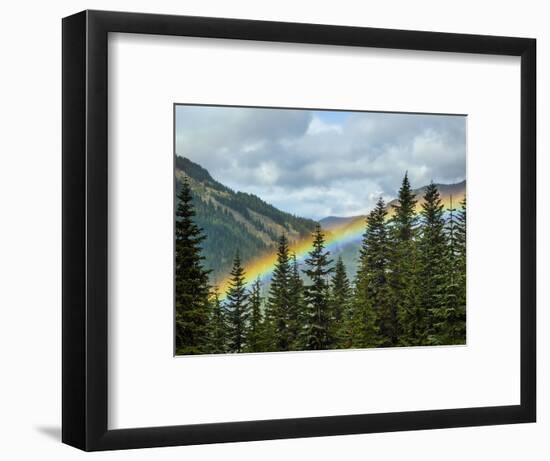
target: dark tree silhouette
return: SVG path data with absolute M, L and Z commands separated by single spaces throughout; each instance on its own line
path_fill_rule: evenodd
M 365 333 L 373 336 L 362 339 L 366 345 L 390 346 L 394 343 L 397 333 L 395 329 L 395 318 L 388 281 L 390 245 L 386 221 L 387 212 L 384 200 L 380 198 L 375 207 L 367 217 L 366 231 L 363 237 L 363 241 L 360 252 L 360 263 L 358 288 L 360 292 L 360 304 L 359 308 L 368 311 L 362 314 L 371 320 L 375 318 L 375 326 L 369 326 Z
M 331 281 L 330 288 L 330 309 L 331 317 L 329 334 L 332 347 L 341 347 L 344 342 L 349 338 L 343 322 L 350 316 L 350 304 L 352 292 L 349 280 L 347 275 L 345 266 L 341 256 L 337 260 Z
M 290 307 L 289 316 L 289 342 L 291 350 L 298 350 L 302 348 L 301 340 L 302 336 L 301 334 L 305 316 L 304 284 L 300 277 L 299 265 L 296 258 L 296 254 L 293 252 L 291 256 L 291 271 L 289 281 Z
M 205 270 L 203 266 L 203 257 L 201 253 L 201 244 L 205 239 L 201 229 L 193 221 L 195 214 L 191 192 L 188 181 L 183 181 L 180 193 L 178 197 L 179 201 L 176 212 L 175 233 L 175 272 L 176 280 L 175 285 L 176 325 L 176 354 L 197 354 L 208 352 L 209 293 L 208 276 L 209 271 Z
M 226 296 L 227 321 L 228 327 L 228 346 L 229 352 L 243 352 L 245 345 L 245 341 L 247 322 L 247 306 L 248 294 L 246 290 L 245 275 L 238 252 L 234 257 L 233 266 L 230 275 L 230 281 Z
M 419 244 L 419 257 L 420 267 L 419 278 L 420 304 L 427 318 L 427 326 L 428 338 L 423 344 L 438 344 L 435 325 L 440 314 L 440 310 L 444 303 L 446 279 L 445 281 L 445 265 L 447 250 L 447 237 L 445 233 L 444 207 L 437 186 L 432 182 L 425 191 L 421 214 L 422 229 Z
M 207 352 L 215 354 L 227 352 L 227 325 L 225 308 L 223 306 L 219 298 L 219 294 L 217 290 L 215 290 L 211 298 L 210 333 L 210 339 Z
M 304 329 L 302 334 L 304 335 L 304 344 L 307 349 L 319 350 L 328 348 L 330 344 L 329 329 L 330 318 L 329 289 L 328 276 L 333 270 L 330 266 L 332 261 L 329 257 L 330 253 L 325 250 L 325 245 L 324 236 L 318 223 L 313 236 L 312 250 L 309 253 L 308 257 L 305 261 L 306 269 L 303 271 L 310 281 L 305 290 L 305 296 L 307 304 Z
M 290 345 L 289 324 L 289 315 L 292 301 L 290 288 L 291 272 L 288 241 L 286 235 L 282 234 L 279 239 L 276 262 L 269 291 L 267 309 L 267 341 L 270 345 L 270 349 L 281 351 L 289 350 Z
M 261 298 L 261 285 L 259 277 L 253 284 L 250 291 L 247 312 L 248 324 L 246 332 L 246 352 L 260 352 L 264 348 L 263 339 L 263 316 L 261 310 L 262 299 Z
M 453 199 L 451 195 L 450 199 L 449 216 L 446 223 L 448 242 L 445 264 L 445 281 L 444 294 L 441 307 L 435 311 L 433 340 L 435 344 L 465 344 L 466 317 L 465 304 L 465 288 L 462 275 L 466 272 L 463 266 L 465 254 L 463 255 L 461 223 L 466 214 L 462 215 L 453 207 Z
M 418 267 L 418 255 L 416 242 L 417 232 L 416 200 L 406 172 L 398 193 L 397 204 L 392 206 L 394 214 L 390 223 L 390 237 L 391 241 L 390 252 L 390 271 L 389 280 L 392 298 L 392 315 L 394 324 L 393 328 L 394 336 L 391 340 L 393 345 L 400 345 L 409 346 L 421 344 L 425 339 L 426 330 L 424 313 L 419 304 L 418 286 L 416 282 Z

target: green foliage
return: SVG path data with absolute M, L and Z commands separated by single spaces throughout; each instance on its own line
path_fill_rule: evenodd
M 261 284 L 259 279 L 257 279 L 253 284 L 249 294 L 249 300 L 247 310 L 248 325 L 246 331 L 246 352 L 262 352 L 265 348 L 264 342 L 263 317 L 261 310 L 262 303 L 261 292 Z
M 433 342 L 437 344 L 464 344 L 466 331 L 465 278 L 465 224 L 466 220 L 464 200 L 464 206 L 459 212 L 452 206 L 452 195 L 449 211 L 449 218 L 446 224 L 448 241 L 445 262 L 445 281 L 444 292 L 441 304 L 435 311 Z
M 436 324 L 441 315 L 440 311 L 444 302 L 446 280 L 445 271 L 445 266 L 447 251 L 447 237 L 445 232 L 444 206 L 441 200 L 439 192 L 435 184 L 431 183 L 426 189 L 420 215 L 422 224 L 419 242 L 419 276 L 420 304 L 427 318 L 426 330 L 428 335 L 427 344 L 439 344 Z
M 366 222 L 366 229 L 360 251 L 360 260 L 358 274 L 359 279 L 358 284 L 359 305 L 364 303 L 365 317 L 375 320 L 375 325 L 370 327 L 372 338 L 363 338 L 368 345 L 387 346 L 396 344 L 397 338 L 397 324 L 396 311 L 393 305 L 388 281 L 390 245 L 386 220 L 387 213 L 384 200 L 380 198 L 375 207 L 368 216 Z
M 188 175 L 190 177 L 198 181 L 206 184 L 210 187 L 219 191 L 224 192 L 231 192 L 231 190 L 213 179 L 208 171 L 199 165 L 193 162 L 187 158 L 175 155 L 175 168 L 178 170 L 185 171 Z
M 330 316 L 331 314 L 329 333 L 331 343 L 333 347 L 341 347 L 344 342 L 349 341 L 348 331 L 344 325 L 345 321 L 349 321 L 351 305 L 352 292 L 351 287 L 343 260 L 339 257 L 335 266 L 334 273 L 331 280 L 330 289 Z
M 289 281 L 289 291 L 290 297 L 288 322 L 289 336 L 289 342 L 291 350 L 300 350 L 302 347 L 301 341 L 302 337 L 302 327 L 305 322 L 305 313 L 306 305 L 304 295 L 304 285 L 300 275 L 299 265 L 296 258 L 296 254 L 292 252 L 291 259 L 291 271 Z
M 233 214 L 210 200 L 204 200 L 198 196 L 193 201 L 196 212 L 196 224 L 205 230 L 208 238 L 203 245 L 203 254 L 205 258 L 205 264 L 209 262 L 209 268 L 212 272 L 211 277 L 214 283 L 220 281 L 221 277 L 228 273 L 232 265 L 234 255 L 238 250 L 242 261 L 250 261 L 257 255 L 269 251 L 270 247 L 259 236 L 251 234 L 244 223 L 238 221 Z
M 211 271 L 210 278 L 213 284 L 219 283 L 231 269 L 234 255 L 238 251 L 242 261 L 245 265 L 255 257 L 276 248 L 282 227 L 287 233 L 302 237 L 309 235 L 315 227 L 315 222 L 281 211 L 252 194 L 234 191 L 213 179 L 207 170 L 185 157 L 175 156 L 176 180 L 176 191 L 179 196 L 184 176 L 193 189 L 193 204 L 195 211 L 194 221 L 209 238 L 203 242 L 202 251 L 205 266 Z
M 219 298 L 219 294 L 216 289 L 213 294 L 210 302 L 211 308 L 210 321 L 209 319 L 210 327 L 210 335 L 207 349 L 209 353 L 217 354 L 227 352 L 227 331 L 228 329 L 226 317 L 226 311 Z
M 277 258 L 269 290 L 266 318 L 268 333 L 267 343 L 270 350 L 281 351 L 289 350 L 291 345 L 289 327 L 289 318 L 292 300 L 290 288 L 291 276 L 291 267 L 290 263 L 288 241 L 287 237 L 284 234 L 280 236 L 277 253 Z
M 179 202 L 176 213 L 175 232 L 175 254 L 176 296 L 175 295 L 176 354 L 200 354 L 208 351 L 209 307 L 209 298 L 208 271 L 203 268 L 203 258 L 201 254 L 201 244 L 205 238 L 200 227 L 195 224 L 193 220 L 195 213 L 192 204 L 191 191 L 187 182 L 183 182 L 179 197 Z
M 368 283 L 366 278 L 362 276 L 362 273 L 358 273 L 357 277 L 349 314 L 346 315 L 344 322 L 345 331 L 343 338 L 342 347 L 357 348 L 368 348 L 379 347 L 381 343 L 380 330 L 375 308 L 368 295 Z
M 317 224 L 313 237 L 312 249 L 309 253 L 308 257 L 305 262 L 307 268 L 303 271 L 310 281 L 305 290 L 305 298 L 307 303 L 305 311 L 304 322 L 304 329 L 302 333 L 304 339 L 303 343 L 307 349 L 317 350 L 326 349 L 332 344 L 330 333 L 330 320 L 329 289 L 328 276 L 333 270 L 329 265 L 333 262 L 329 258 L 330 253 L 325 250 L 324 234 L 322 232 L 319 224 Z
M 395 328 L 397 333 L 392 345 L 412 346 L 422 344 L 426 339 L 426 321 L 424 312 L 419 303 L 419 293 L 416 281 L 418 274 L 418 254 L 416 242 L 417 234 L 417 223 L 415 194 L 410 185 L 407 174 L 405 174 L 398 195 L 397 203 L 393 205 L 394 214 L 389 224 L 391 245 L 389 255 L 390 259 L 389 282 L 391 292 L 393 313 L 397 318 L 397 324 Z
M 420 214 L 416 213 L 416 196 L 405 174 L 389 220 L 387 206 L 381 197 L 367 217 L 354 280 L 351 284 L 342 257 L 333 266 L 320 225 L 314 223 L 312 247 L 301 270 L 295 254 L 290 252 L 286 231 L 276 237 L 277 258 L 266 299 L 261 296 L 262 281 L 258 278 L 248 290 L 245 281 L 246 260 L 270 249 L 263 239 L 274 233 L 273 227 L 266 226 L 262 216 L 280 224 L 284 228 L 311 232 L 311 222 L 282 213 L 254 196 L 234 192 L 213 180 L 205 169 L 184 159 L 177 161 L 177 167 L 185 168 L 193 185 L 202 192 L 197 195 L 186 178 L 178 183 L 178 198 L 175 227 L 176 237 L 176 354 L 310 350 L 451 344 L 464 344 L 466 339 L 466 199 L 457 210 L 452 205 L 445 211 L 438 188 L 433 182 L 424 189 Z M 225 264 L 232 250 L 229 287 L 222 302 L 217 292 L 210 292 L 209 279 L 216 279 L 204 265 L 204 255 L 209 254 L 219 267 Z M 201 227 L 204 223 L 209 227 L 207 240 Z M 249 233 L 252 222 L 260 234 Z
M 243 352 L 245 347 L 245 339 L 246 335 L 248 314 L 247 309 L 248 295 L 245 284 L 245 275 L 238 252 L 234 259 L 233 266 L 230 275 L 230 284 L 226 296 L 227 323 L 228 325 L 228 348 L 229 352 Z
M 291 227 L 301 233 L 305 233 L 310 231 L 311 227 L 315 225 L 315 221 L 300 218 L 290 214 L 282 212 L 273 206 L 265 202 L 253 194 L 242 192 L 238 192 L 228 195 L 219 197 L 218 200 L 226 206 L 239 212 L 247 218 L 252 219 L 249 210 L 253 211 L 269 218 L 276 223 L 284 227 Z
M 460 208 L 457 214 L 457 221 L 455 233 L 456 237 L 456 250 L 457 256 L 458 276 L 457 274 L 459 289 L 459 305 L 466 306 L 466 196 L 460 203 Z

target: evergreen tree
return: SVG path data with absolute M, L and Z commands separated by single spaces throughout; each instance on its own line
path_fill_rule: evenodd
M 408 177 L 408 173 L 406 172 L 399 190 L 398 195 L 397 204 L 393 205 L 394 217 L 393 215 L 392 222 L 394 225 L 393 232 L 398 241 L 408 242 L 413 240 L 415 236 L 416 215 L 415 210 L 417 202 L 415 198 L 415 194 L 412 190 Z
M 450 200 L 449 217 L 446 224 L 448 241 L 445 265 L 445 282 L 444 293 L 441 306 L 435 312 L 433 342 L 436 344 L 464 344 L 465 340 L 465 306 L 462 302 L 461 289 L 461 269 L 460 260 L 461 256 L 458 239 L 458 223 L 457 211 L 453 206 L 452 194 Z
M 432 182 L 426 189 L 422 206 L 421 215 L 422 228 L 419 243 L 419 255 L 420 269 L 419 276 L 420 304 L 427 318 L 428 344 L 438 344 L 435 328 L 435 324 L 440 316 L 439 310 L 444 304 L 444 295 L 446 282 L 445 267 L 447 252 L 447 237 L 445 231 L 444 206 L 442 202 L 436 185 Z
M 450 199 L 449 217 L 446 224 L 448 241 L 445 265 L 445 286 L 441 307 L 435 311 L 433 342 L 437 344 L 464 344 L 466 339 L 466 330 L 465 265 L 465 242 L 466 230 L 465 226 L 466 220 L 465 200 L 461 203 L 461 208 L 458 212 L 453 206 L 452 195 Z
M 201 244 L 205 239 L 201 229 L 194 222 L 195 214 L 190 186 L 187 181 L 183 181 L 178 198 L 175 227 L 175 286 L 176 290 L 175 299 L 176 311 L 175 316 L 176 354 L 197 354 L 205 352 L 208 346 L 209 295 L 208 272 L 203 266 L 203 257 L 201 253 Z
M 226 302 L 228 330 L 228 344 L 229 352 L 243 352 L 245 345 L 245 339 L 247 324 L 247 305 L 248 295 L 245 285 L 245 274 L 238 251 L 233 262 L 233 266 L 230 275 L 230 281 L 228 290 L 226 296 Z
M 329 332 L 333 347 L 341 347 L 343 342 L 348 338 L 347 331 L 344 325 L 344 319 L 350 315 L 351 286 L 347 275 L 345 266 L 341 256 L 340 256 L 337 261 L 331 283 L 330 303 L 331 309 L 331 328 Z
M 304 324 L 305 314 L 304 285 L 300 277 L 299 268 L 295 252 L 293 252 L 291 256 L 291 272 L 289 282 L 289 293 L 290 297 L 289 312 L 289 344 L 291 350 L 300 350 L 302 347 L 301 341 L 302 337 L 302 325 Z
M 310 280 L 310 284 L 306 286 L 305 293 L 305 297 L 307 304 L 304 329 L 302 333 L 306 349 L 316 350 L 327 349 L 330 345 L 330 335 L 329 337 L 330 323 L 329 284 L 327 278 L 333 269 L 329 265 L 333 262 L 329 258 L 330 253 L 325 250 L 324 236 L 318 223 L 313 235 L 313 241 L 312 248 L 305 262 L 307 269 L 303 271 Z
M 337 333 L 337 347 L 343 349 L 347 349 L 355 347 L 363 347 L 359 345 L 358 338 L 362 338 L 365 334 L 361 328 L 364 323 L 359 321 L 360 311 L 356 309 L 357 303 L 357 296 L 354 292 L 353 288 L 350 288 L 350 298 L 348 303 L 342 314 L 342 319 L 340 327 Z M 366 319 L 365 320 L 365 325 L 367 324 Z
M 251 288 L 249 295 L 248 309 L 247 310 L 248 324 L 246 332 L 246 352 L 261 352 L 264 346 L 263 341 L 263 330 L 262 332 L 263 316 L 261 310 L 262 299 L 261 296 L 261 286 L 260 279 L 257 277 Z
M 369 282 L 368 267 L 365 260 L 367 258 L 361 257 L 359 268 L 355 280 L 352 300 L 350 306 L 349 311 L 345 313 L 343 330 L 341 334 L 341 342 L 348 348 L 368 348 L 377 347 L 381 344 L 380 337 L 380 330 L 376 312 L 371 298 L 369 294 Z M 365 247 L 365 236 L 364 236 L 361 250 L 363 255 Z
M 210 330 L 210 340 L 208 348 L 208 352 L 214 354 L 227 352 L 227 332 L 226 315 L 225 310 L 219 298 L 219 294 L 217 290 L 215 290 L 212 296 L 211 303 Z
M 356 313 L 360 319 L 360 328 L 364 336 L 360 341 L 360 347 L 390 346 L 395 343 L 397 334 L 395 316 L 388 282 L 390 245 L 386 221 L 387 212 L 384 200 L 380 198 L 375 207 L 368 215 L 366 228 L 360 251 L 360 259 L 357 284 Z
M 425 335 L 426 331 L 424 314 L 419 304 L 417 279 L 418 271 L 418 256 L 415 239 L 417 231 L 416 201 L 406 172 L 398 193 L 397 204 L 392 206 L 394 214 L 391 220 L 391 235 L 390 269 L 389 282 L 391 287 L 393 332 L 392 343 L 407 346 L 418 345 L 425 341 Z
M 290 346 L 289 323 L 289 314 L 292 302 L 290 289 L 291 271 L 288 242 L 286 235 L 282 234 L 279 239 L 276 264 L 273 273 L 269 292 L 266 317 L 266 338 L 269 350 L 280 351 L 284 351 L 288 350 Z
M 465 195 L 463 199 L 460 203 L 460 208 L 457 214 L 456 237 L 456 244 L 458 260 L 458 273 L 459 295 L 459 304 L 465 307 L 466 305 L 466 199 Z

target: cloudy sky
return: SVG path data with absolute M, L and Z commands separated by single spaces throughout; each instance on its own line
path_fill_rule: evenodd
M 253 193 L 280 209 L 300 216 L 318 219 L 328 216 L 349 216 L 367 213 L 380 195 L 389 200 L 394 198 L 406 170 L 414 188 L 424 186 L 432 180 L 439 183 L 454 183 L 466 178 L 466 117 L 456 116 L 352 112 L 198 106 L 176 106 L 176 154 L 187 157 L 207 169 L 216 180 L 235 190 Z

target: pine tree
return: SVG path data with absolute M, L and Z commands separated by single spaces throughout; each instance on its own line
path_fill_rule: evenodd
M 292 302 L 290 288 L 291 269 L 289 257 L 289 252 L 288 241 L 286 235 L 282 234 L 279 239 L 276 264 L 274 269 L 269 292 L 266 317 L 266 338 L 269 350 L 278 351 L 285 351 L 289 349 L 290 345 L 290 338 L 288 326 L 289 320 L 289 313 Z
M 360 264 L 355 280 L 352 301 L 351 299 L 350 309 L 344 319 L 344 330 L 341 335 L 341 342 L 348 348 L 368 348 L 377 347 L 381 344 L 380 337 L 380 330 L 375 310 L 369 292 L 369 281 L 368 270 L 365 258 L 361 258 Z M 361 250 L 363 254 L 365 247 L 365 238 L 364 236 Z
M 226 294 L 226 302 L 228 330 L 228 344 L 229 352 L 243 352 L 245 345 L 245 339 L 247 324 L 247 305 L 248 295 L 245 285 L 245 274 L 238 251 L 233 262 L 233 266 L 230 275 L 230 281 L 228 290 Z
M 344 263 L 340 255 L 335 266 L 334 274 L 331 280 L 330 289 L 330 297 L 331 327 L 329 333 L 331 341 L 333 347 L 341 347 L 343 342 L 349 338 L 343 321 L 350 316 L 351 288 Z
M 416 245 L 417 224 L 416 207 L 417 203 L 406 172 L 398 193 L 397 205 L 393 205 L 394 214 L 391 220 L 390 234 L 391 238 L 390 267 L 389 283 L 391 288 L 392 302 L 392 314 L 394 335 L 392 339 L 392 345 L 398 345 L 411 346 L 420 344 L 425 341 L 425 318 L 419 304 L 417 279 L 418 265 L 418 255 Z
M 458 241 L 458 223 L 457 210 L 453 207 L 452 194 L 450 200 L 449 217 L 447 221 L 446 226 L 448 240 L 445 264 L 445 284 L 443 297 L 441 307 L 435 311 L 434 322 L 434 332 L 433 336 L 435 344 L 464 344 L 465 340 L 465 305 L 462 304 L 461 289 L 461 253 L 460 245 Z
M 305 297 L 307 304 L 304 329 L 302 333 L 306 349 L 315 350 L 327 349 L 330 345 L 330 323 L 329 284 L 327 278 L 333 269 L 329 265 L 333 262 L 329 258 L 330 252 L 325 250 L 324 236 L 318 223 L 313 235 L 313 241 L 312 248 L 305 262 L 307 268 L 303 271 L 310 280 L 310 284 L 306 286 L 305 293 Z
M 456 243 L 458 259 L 458 271 L 459 297 L 459 301 L 460 305 L 464 306 L 464 311 L 466 306 L 466 219 L 466 198 L 465 195 L 463 199 L 460 203 L 460 208 L 457 214 L 456 237 Z
M 368 215 L 366 227 L 360 251 L 360 257 L 359 268 L 356 285 L 356 313 L 361 320 L 360 326 L 364 336 L 360 340 L 360 347 L 389 346 L 394 345 L 396 336 L 394 311 L 388 282 L 390 245 L 386 221 L 387 212 L 384 200 L 380 198 L 375 207 Z
M 365 335 L 361 328 L 362 323 L 359 319 L 360 315 L 360 311 L 356 309 L 357 301 L 357 296 L 354 292 L 353 288 L 350 287 L 350 298 L 345 309 L 342 311 L 342 319 L 340 327 L 337 333 L 337 347 L 343 349 L 349 349 L 355 347 L 365 347 L 358 344 L 360 343 L 354 337 L 362 338 Z M 365 321 L 366 326 L 366 318 Z
M 219 298 L 219 294 L 217 290 L 215 290 L 212 296 L 211 301 L 210 330 L 210 340 L 208 348 L 208 352 L 214 354 L 227 352 L 227 335 L 226 312 Z
M 209 298 L 208 270 L 203 267 L 203 257 L 201 253 L 201 244 L 205 239 L 201 229 L 193 221 L 195 214 L 190 186 L 187 181 L 183 181 L 178 197 L 179 201 L 176 212 L 175 233 L 175 285 L 176 290 L 175 299 L 176 310 L 175 317 L 176 354 L 198 354 L 203 353 L 207 350 L 208 342 Z
M 436 319 L 440 316 L 439 310 L 444 305 L 445 277 L 445 266 L 447 251 L 447 237 L 445 231 L 444 206 L 442 202 L 436 185 L 432 182 L 426 189 L 421 212 L 421 236 L 419 242 L 419 251 L 420 269 L 419 276 L 420 304 L 427 318 L 427 330 L 428 340 L 423 344 L 438 344 L 435 328 Z
M 261 283 L 258 277 L 253 284 L 250 291 L 247 311 L 248 323 L 246 334 L 246 352 L 260 352 L 264 349 L 263 340 L 263 333 L 262 329 L 263 323 L 263 316 L 261 310 L 262 301 L 261 294 Z
M 302 325 L 304 324 L 305 314 L 304 286 L 300 277 L 299 266 L 297 261 L 295 252 L 293 252 L 291 256 L 291 271 L 289 281 L 289 293 L 290 297 L 289 312 L 289 350 L 301 350 L 303 346 L 301 343 L 302 334 Z

